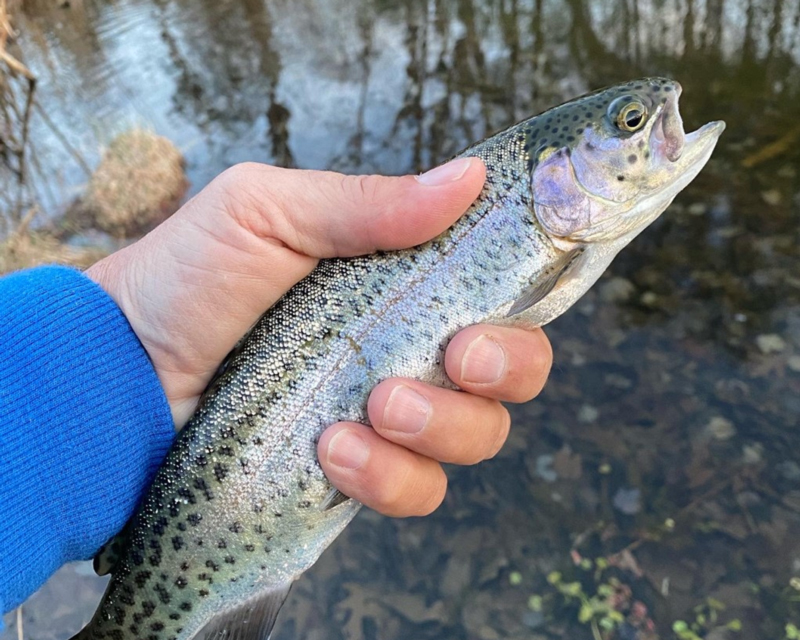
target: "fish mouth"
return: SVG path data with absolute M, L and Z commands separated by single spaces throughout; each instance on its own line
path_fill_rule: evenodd
M 680 83 L 674 82 L 674 88 L 665 102 L 658 107 L 658 112 L 650 134 L 650 148 L 657 162 L 660 157 L 670 162 L 688 166 L 698 158 L 709 156 L 715 145 L 717 140 L 725 128 L 725 123 L 721 121 L 714 121 L 689 134 L 685 133 L 678 105 L 682 89 Z

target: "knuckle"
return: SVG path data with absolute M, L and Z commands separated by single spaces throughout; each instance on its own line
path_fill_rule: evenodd
M 506 408 L 499 404 L 499 410 L 498 425 L 492 442 L 484 459 L 490 459 L 494 457 L 499 453 L 506 441 L 510 432 L 511 420 L 510 414 Z
M 369 205 L 374 204 L 379 200 L 380 186 L 383 180 L 380 176 L 370 175 L 342 175 L 340 183 L 340 187 L 345 200 L 352 203 L 365 204 Z
M 404 501 L 406 483 L 387 481 L 389 476 L 385 476 L 378 480 L 372 480 L 367 483 L 368 489 L 371 497 L 372 507 L 379 512 L 389 515 L 394 515 L 403 512 L 402 506 Z
M 423 516 L 431 515 L 443 502 L 446 494 L 447 486 L 447 478 L 440 466 L 436 482 L 431 487 L 425 500 L 421 502 L 420 507 L 416 512 L 416 515 Z

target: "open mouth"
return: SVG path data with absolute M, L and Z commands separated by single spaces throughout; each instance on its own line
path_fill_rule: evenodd
M 697 158 L 704 156 L 711 151 L 718 137 L 724 131 L 725 123 L 721 121 L 714 121 L 689 134 L 685 133 L 683 123 L 677 103 L 683 88 L 675 82 L 675 90 L 659 108 L 660 112 L 652 129 L 650 136 L 651 151 L 664 157 L 672 163 L 676 163 L 683 159 L 683 165 L 688 165 Z

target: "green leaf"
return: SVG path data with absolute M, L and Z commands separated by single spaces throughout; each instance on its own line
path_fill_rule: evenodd
M 562 578 L 562 573 L 555 571 L 548 574 L 547 579 L 548 583 L 552 585 L 556 585 L 560 583 Z
M 542 596 L 538 595 L 531 595 L 528 600 L 528 606 L 532 611 L 541 612 L 543 605 L 543 601 Z
M 742 622 L 738 619 L 734 619 L 730 621 L 729 621 L 726 626 L 729 630 L 736 631 L 736 632 L 741 631 L 742 627 Z

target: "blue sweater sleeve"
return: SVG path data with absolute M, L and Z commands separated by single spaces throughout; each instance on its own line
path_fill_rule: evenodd
M 0 277 L 0 613 L 14 608 L 35 590 L 64 562 L 91 557 L 99 546 L 123 527 L 174 438 L 173 422 L 164 393 L 146 353 L 117 305 L 98 285 L 77 271 L 66 267 L 44 267 Z

